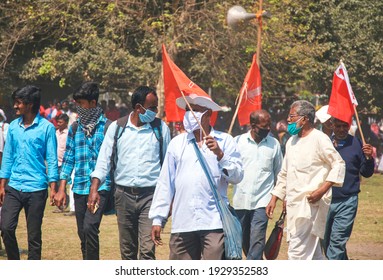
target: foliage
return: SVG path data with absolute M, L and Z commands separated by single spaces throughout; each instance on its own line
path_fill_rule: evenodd
M 44 1 L 9 0 L 0 2 L 0 94 L 19 86 L 20 82 L 47 81 L 59 88 L 73 87 L 85 80 L 94 80 L 100 83 L 103 90 L 111 92 L 126 92 L 140 84 L 156 86 L 161 79 L 161 44 L 165 43 L 169 53 L 177 65 L 195 82 L 207 91 L 211 90 L 213 97 L 220 104 L 234 107 L 234 102 L 257 46 L 257 20 L 252 20 L 239 31 L 235 31 L 226 25 L 226 13 L 232 5 L 241 5 L 249 12 L 257 12 L 259 2 L 246 0 L 215 1 L 191 0 L 182 1 L 102 0 L 66 0 Z M 313 101 L 316 94 L 325 97 L 321 102 L 326 102 L 331 90 L 332 75 L 341 58 L 347 67 L 353 88 L 361 108 L 378 111 L 383 105 L 382 90 L 379 86 L 383 74 L 382 39 L 383 3 L 379 0 L 364 1 L 360 0 L 271 0 L 263 2 L 263 8 L 271 12 L 271 18 L 262 20 L 262 51 L 260 55 L 264 102 L 264 107 L 282 111 L 293 99 L 304 98 Z

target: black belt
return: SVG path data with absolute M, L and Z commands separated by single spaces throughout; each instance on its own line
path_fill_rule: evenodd
M 129 194 L 134 195 L 138 195 L 148 193 L 154 193 L 155 187 L 133 187 L 117 185 L 116 183 L 116 188 Z

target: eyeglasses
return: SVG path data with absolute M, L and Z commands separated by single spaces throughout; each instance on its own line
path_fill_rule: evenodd
M 290 114 L 289 116 L 288 114 L 288 119 L 292 119 L 296 117 L 303 116 L 301 115 L 296 114 L 294 115 L 295 114 Z
M 139 103 L 138 103 L 141 107 L 142 108 L 146 111 L 146 110 L 150 110 L 154 112 L 157 112 L 158 110 L 158 106 L 154 106 L 146 108 L 142 105 Z

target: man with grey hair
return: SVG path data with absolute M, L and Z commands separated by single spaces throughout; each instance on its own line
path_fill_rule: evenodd
M 288 258 L 294 260 L 325 259 L 320 246 L 320 239 L 323 239 L 326 223 L 326 219 L 331 199 L 331 186 L 340 186 L 343 182 L 345 174 L 345 163 L 332 144 L 330 138 L 322 132 L 314 128 L 315 108 L 309 101 L 299 100 L 291 105 L 288 117 L 288 131 L 292 136 L 286 144 L 286 152 L 281 170 L 278 176 L 276 185 L 272 193 L 272 197 L 266 209 L 267 217 L 272 218 L 277 200 L 286 200 L 287 224 Z

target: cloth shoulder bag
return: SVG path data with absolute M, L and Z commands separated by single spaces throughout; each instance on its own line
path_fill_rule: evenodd
M 230 260 L 242 260 L 242 229 L 241 224 L 232 207 L 229 206 L 222 198 L 219 192 L 218 192 L 209 168 L 204 157 L 198 147 L 195 138 L 192 141 L 199 161 L 209 182 L 217 207 L 219 213 L 222 221 L 223 227 L 224 237 L 225 255 L 225 259 Z

